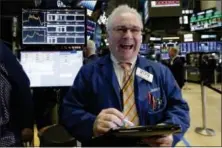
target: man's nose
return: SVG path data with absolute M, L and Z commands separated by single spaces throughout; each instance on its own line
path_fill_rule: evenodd
M 133 36 L 133 34 L 130 29 L 127 29 L 124 33 L 123 37 L 128 38 L 132 38 Z

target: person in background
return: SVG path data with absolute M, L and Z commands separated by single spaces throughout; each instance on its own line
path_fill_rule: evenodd
M 175 79 L 180 88 L 182 89 L 184 85 L 185 81 L 185 70 L 184 63 L 178 55 L 179 53 L 179 49 L 175 47 L 171 47 L 170 49 L 169 47 L 169 55 L 170 59 L 169 68 L 174 76 Z
M 110 54 L 109 48 L 106 46 L 105 47 L 101 47 L 98 49 L 98 53 L 99 57 L 102 57 L 108 54 Z
M 216 66 L 216 61 L 214 62 L 215 61 L 211 61 L 213 60 L 209 58 L 209 55 L 205 54 L 203 54 L 201 58 L 200 67 L 199 66 L 200 74 L 200 79 L 203 83 L 204 82 L 205 85 L 211 85 L 213 81 L 214 70 Z
M 83 64 L 86 64 L 96 60 L 97 58 L 98 60 L 98 56 L 96 54 L 96 47 L 94 41 L 90 40 L 87 40 L 87 46 L 85 50 L 85 57 L 86 57 L 83 62 Z
M 216 59 L 214 55 L 212 53 L 208 55 L 209 59 L 208 62 L 209 60 L 208 64 L 209 63 L 208 71 L 209 77 L 209 84 L 213 84 L 214 82 L 214 73 L 216 69 L 217 65 Z
M 33 137 L 33 124 L 34 126 L 33 104 L 32 97 L 30 89 L 30 84 L 29 80 L 22 67 L 19 63 L 16 58 L 13 54 L 4 43 L 0 39 L 0 147 L 16 146 L 17 147 L 22 146 L 22 143 L 28 141 L 32 141 Z
M 181 91 L 176 83 L 171 83 L 175 80 L 169 69 L 157 62 L 154 62 L 141 57 L 138 54 L 142 41 L 142 34 L 143 24 L 140 14 L 133 8 L 131 8 L 127 5 L 121 5 L 114 9 L 108 19 L 106 30 L 107 29 L 110 54 L 102 57 L 92 64 L 84 65 L 80 70 L 75 79 L 73 84 L 64 99 L 60 109 L 60 122 L 70 133 L 74 137 L 81 142 L 83 146 L 89 146 L 91 139 L 106 134 L 110 129 L 126 126 L 141 126 L 163 124 L 177 124 L 181 126 L 182 132 L 178 134 L 172 135 L 172 134 L 146 138 L 138 139 L 139 141 L 135 142 L 128 139 L 120 139 L 116 138 L 107 140 L 108 143 L 103 143 L 103 146 L 138 146 L 136 143 L 140 141 L 146 145 L 151 146 L 174 146 L 180 141 L 190 124 L 189 109 L 187 102 L 182 98 Z M 102 140 L 96 144 L 101 145 Z
M 54 107 L 55 107 L 58 102 L 57 101 L 57 95 L 53 88 L 33 88 L 33 93 L 34 111 L 34 117 L 36 125 L 38 131 L 42 131 L 40 130 L 43 129 L 48 126 L 54 124 L 52 119 L 53 117 L 52 111 Z
M 155 52 L 154 45 L 153 43 L 150 43 L 149 48 L 149 52 L 147 56 L 145 57 L 148 59 L 154 61 L 156 61 L 156 56 Z

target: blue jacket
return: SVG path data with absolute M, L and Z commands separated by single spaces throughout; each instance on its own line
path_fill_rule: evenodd
M 97 115 L 99 114 L 102 109 L 113 107 L 121 111 L 123 110 L 122 102 L 120 94 L 120 88 L 114 70 L 110 56 L 108 55 L 92 63 L 86 65 L 81 68 L 73 84 L 63 101 L 60 111 L 61 122 L 75 138 L 81 141 L 89 140 L 93 135 L 93 124 Z M 153 79 L 152 83 L 135 75 L 134 90 L 135 88 L 135 99 L 140 122 L 141 125 L 154 125 L 160 123 L 169 123 L 180 124 L 182 128 L 182 134 L 178 134 L 174 136 L 174 145 L 180 140 L 189 127 L 190 122 L 188 105 L 185 100 L 182 99 L 181 91 L 169 69 L 158 63 L 153 62 L 141 57 L 137 57 L 136 66 L 148 72 L 153 75 Z M 150 93 L 155 98 L 156 102 L 159 102 L 154 110 L 151 104 L 148 103 L 148 95 Z
M 6 136 L 7 132 L 12 132 L 15 137 L 17 143 L 13 146 L 21 146 L 21 132 L 23 128 L 33 128 L 34 123 L 33 104 L 31 92 L 30 87 L 30 82 L 27 76 L 22 67 L 19 63 L 16 58 L 7 46 L 0 40 L 0 64 L 3 65 L 8 74 L 7 73 L 6 78 L 9 82 L 12 87 L 10 94 L 9 103 L 9 107 L 8 105 L 10 115 L 9 119 L 9 123 L 3 126 L 5 127 L 0 127 L 0 139 L 1 146 L 5 146 L 3 142 L 7 143 L 11 142 L 6 140 L 8 139 L 6 137 L 5 139 L 6 141 L 1 141 L 2 137 Z M 6 89 L 4 93 L 10 91 Z M 2 129 L 6 130 L 5 131 L 1 130 Z

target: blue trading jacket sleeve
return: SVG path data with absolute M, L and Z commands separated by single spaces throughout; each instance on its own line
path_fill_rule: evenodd
M 189 128 L 190 124 L 189 107 L 187 103 L 182 97 L 181 91 L 171 72 L 170 72 L 168 68 L 165 68 L 164 72 L 164 84 L 163 84 L 165 88 L 164 88 L 166 95 L 168 103 L 167 102 L 167 107 L 165 115 L 166 118 L 165 123 L 169 123 L 180 124 L 182 128 L 182 133 L 180 134 L 175 134 L 174 137 L 173 145 L 175 146 L 177 142 L 179 142 L 184 134 L 187 130 Z
M 19 117 L 21 118 L 19 119 L 23 119 L 22 124 L 22 128 L 30 128 L 32 129 L 34 125 L 34 106 L 32 98 L 32 96 L 30 88 L 30 83 L 28 78 L 25 73 L 22 69 L 22 67 L 19 67 L 21 71 L 21 75 L 22 74 L 24 75 L 24 79 L 20 81 L 20 86 L 16 88 L 17 90 L 17 98 L 19 98 L 18 102 L 17 100 L 17 105 L 18 105 L 21 111 L 22 112 L 18 115 L 23 115 Z
M 5 67 L 9 74 L 9 78 L 11 81 L 13 88 L 11 103 L 12 107 L 11 108 L 11 115 L 13 119 L 16 124 L 16 126 L 20 126 L 21 130 L 23 128 L 33 128 L 34 122 L 34 117 L 33 111 L 34 113 L 33 102 L 30 87 L 30 82 L 27 76 L 22 67 L 8 47 L 5 45 L 0 40 L 0 49 L 1 47 L 0 54 L 0 60 L 3 64 L 4 62 Z
M 96 116 L 88 112 L 87 112 L 89 107 L 90 107 L 89 103 L 87 103 L 92 96 L 90 96 L 90 93 L 89 76 L 83 76 L 85 75 L 83 74 L 88 74 L 83 72 L 83 67 L 78 74 L 75 80 L 73 85 L 68 92 L 64 99 L 60 109 L 60 120 L 61 124 L 65 126 L 68 131 L 78 140 L 82 142 L 86 141 L 91 139 L 93 135 L 93 124 L 95 120 Z M 87 82 L 86 78 L 87 77 L 88 81 Z

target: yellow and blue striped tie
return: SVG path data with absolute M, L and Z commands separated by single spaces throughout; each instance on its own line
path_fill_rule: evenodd
M 132 73 L 131 75 L 132 71 L 130 67 L 130 64 L 126 63 L 120 63 L 121 68 L 124 70 L 123 83 L 122 94 L 123 92 L 123 104 L 124 106 L 123 113 L 125 117 L 126 118 L 130 121 L 134 123 L 135 125 L 139 125 L 139 120 L 137 112 L 137 110 L 135 102 L 134 89 L 134 84 L 133 86 L 134 79 Z

